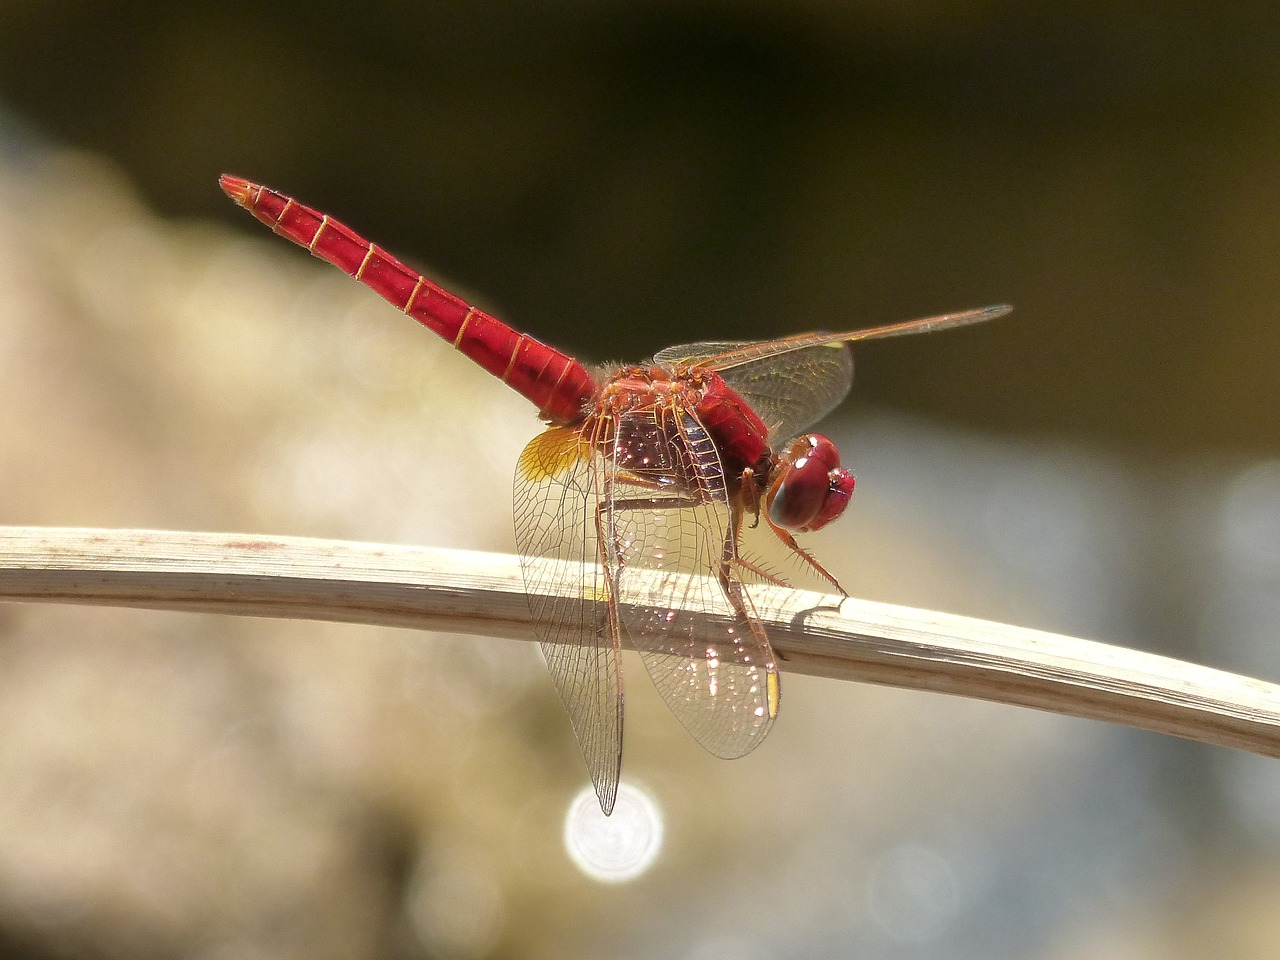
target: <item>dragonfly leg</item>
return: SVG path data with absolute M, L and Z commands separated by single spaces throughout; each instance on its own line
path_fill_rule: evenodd
M 836 588 L 842 596 L 849 596 L 835 577 L 820 564 L 809 552 L 799 545 L 790 532 L 776 524 L 772 520 L 766 513 L 765 520 L 773 531 L 783 543 L 822 579 L 826 581 Z
M 733 562 L 766 582 L 785 587 L 791 585 L 788 580 L 767 570 L 763 567 L 742 557 L 738 549 L 742 527 L 742 518 L 749 513 L 752 518 L 749 525 L 751 529 L 758 528 L 761 516 L 761 505 L 763 492 L 753 468 L 747 467 L 743 471 L 732 509 L 736 519 L 731 525 L 735 539 L 733 550 Z
M 672 488 L 662 484 L 649 477 L 619 469 L 610 476 L 611 482 L 622 482 L 634 487 L 638 487 L 655 491 L 668 491 L 665 495 L 648 498 L 640 497 L 625 498 L 614 502 L 615 509 L 652 509 L 687 508 L 700 505 L 703 500 L 691 494 L 680 496 L 671 496 Z
M 617 501 L 614 505 L 614 510 L 637 510 L 683 508 L 691 508 L 701 505 L 698 500 L 691 498 L 629 498 Z M 732 557 L 728 560 L 729 566 L 736 566 L 748 571 L 766 582 L 783 587 L 791 585 L 786 579 L 770 572 L 764 568 L 738 555 L 735 543 Z M 722 569 L 719 579 L 724 587 L 724 573 Z M 758 516 L 752 526 L 758 521 Z M 740 533 L 741 525 L 737 527 Z
M 606 586 L 606 605 L 610 640 L 616 652 L 621 648 L 622 626 L 618 607 L 619 585 L 624 560 L 621 545 L 617 542 L 615 526 L 606 520 L 605 511 L 611 497 L 612 478 L 605 476 L 604 488 L 597 500 L 594 515 L 598 561 L 603 572 Z
M 743 512 L 739 506 L 733 505 L 730 511 L 730 522 L 725 534 L 717 577 L 721 587 L 737 615 L 748 624 L 753 634 L 767 645 L 767 641 L 761 624 L 749 606 L 740 580 L 732 574 L 734 567 L 739 565 L 755 570 L 754 566 L 748 564 L 738 556 L 738 543 L 741 533 Z
M 652 497 L 634 497 L 617 500 L 612 509 L 621 510 L 685 509 L 698 506 L 700 502 L 692 498 Z
M 738 500 L 743 510 L 752 513 L 751 529 L 758 528 L 761 513 L 760 508 L 763 492 L 761 485 L 757 482 L 755 469 L 748 467 L 743 470 L 738 491 Z
M 763 567 L 739 556 L 733 561 L 736 565 L 749 572 L 767 583 L 782 587 L 788 587 L 792 584 L 782 576 L 772 573 Z

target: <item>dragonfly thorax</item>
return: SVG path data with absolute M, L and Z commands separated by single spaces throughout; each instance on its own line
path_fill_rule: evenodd
M 646 407 L 680 393 L 680 384 L 666 371 L 657 367 L 627 366 L 612 370 L 606 376 L 597 402 L 599 407 L 618 413 L 630 409 Z

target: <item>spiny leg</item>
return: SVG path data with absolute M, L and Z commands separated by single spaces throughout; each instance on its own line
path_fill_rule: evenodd
M 604 479 L 604 489 L 595 506 L 594 525 L 595 523 L 598 561 L 604 573 L 607 594 L 606 604 L 611 642 L 616 652 L 621 650 L 621 623 L 618 608 L 619 584 L 622 572 L 623 555 L 616 537 L 616 525 L 607 521 L 604 514 L 606 510 L 612 511 L 611 503 L 613 478 L 607 475 Z
M 731 504 L 729 523 L 723 542 L 721 558 L 718 568 L 717 577 L 721 587 L 737 615 L 747 623 L 754 635 L 767 644 L 767 640 L 758 619 L 749 608 L 743 592 L 741 581 L 732 575 L 734 565 L 745 564 L 738 556 L 738 541 L 740 537 L 743 512 L 738 504 Z
M 665 498 L 627 498 L 617 501 L 614 510 L 679 509 L 691 509 L 701 505 L 699 501 L 691 497 L 678 499 Z M 777 586 L 786 587 L 791 585 L 785 578 L 772 573 L 761 566 L 740 556 L 735 545 L 730 563 L 757 576 L 763 581 Z M 724 587 L 724 577 L 722 572 L 717 576 Z M 739 533 L 742 527 L 738 524 Z
M 842 596 L 848 596 L 847 592 L 833 575 L 828 571 L 806 550 L 800 546 L 790 532 L 773 522 L 766 512 L 761 512 L 769 526 L 782 542 L 809 567 L 818 575 L 837 589 Z
M 761 566 L 738 555 L 733 561 L 736 565 L 754 575 L 764 582 L 781 587 L 788 587 L 792 585 L 788 580 L 781 576 L 773 573 Z

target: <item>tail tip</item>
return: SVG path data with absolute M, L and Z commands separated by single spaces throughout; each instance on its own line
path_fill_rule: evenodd
M 219 177 L 219 185 L 226 195 L 241 206 L 248 207 L 251 201 L 251 197 L 255 189 L 256 185 L 242 178 L 228 174 L 224 174 Z

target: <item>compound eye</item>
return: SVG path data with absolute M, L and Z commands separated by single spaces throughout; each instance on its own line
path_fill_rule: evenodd
M 839 517 L 847 506 L 855 485 L 854 475 L 845 468 L 841 467 L 830 471 L 828 490 L 822 506 L 816 515 L 805 528 L 806 531 L 818 530 Z
M 786 529 L 802 531 L 816 530 L 837 518 L 846 506 L 853 488 L 853 476 L 841 466 L 838 450 L 830 440 L 819 435 L 807 435 L 796 440 L 781 460 L 783 475 L 775 488 L 768 507 L 770 517 L 775 524 Z

